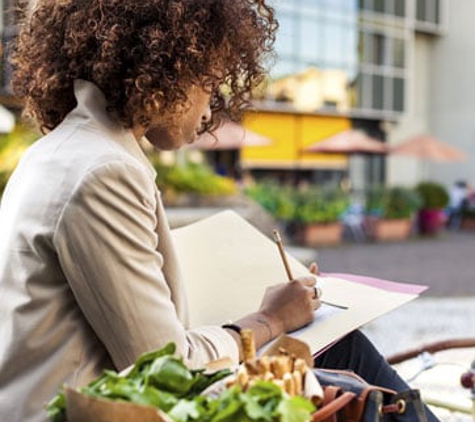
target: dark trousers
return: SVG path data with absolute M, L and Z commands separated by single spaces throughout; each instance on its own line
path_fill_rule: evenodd
M 410 388 L 407 384 L 387 362 L 365 335 L 359 331 L 354 331 L 338 342 L 325 352 L 317 357 L 314 362 L 315 367 L 344 370 L 350 370 L 356 373 L 370 384 L 388 388 L 400 392 L 407 390 Z M 429 422 L 439 422 L 438 418 L 426 407 L 427 418 Z

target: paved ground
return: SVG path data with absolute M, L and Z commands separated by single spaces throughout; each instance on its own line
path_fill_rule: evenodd
M 327 271 L 350 272 L 384 278 L 396 281 L 402 281 L 428 285 L 429 289 L 425 295 L 442 297 L 455 296 L 475 295 L 475 231 L 473 232 L 445 232 L 435 238 L 420 238 L 398 243 L 377 243 L 347 244 L 332 248 L 319 248 L 318 253 L 318 260 L 322 270 Z

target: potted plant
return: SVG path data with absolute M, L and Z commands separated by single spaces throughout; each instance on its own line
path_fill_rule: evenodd
M 295 192 L 295 207 L 294 220 L 296 224 L 296 238 L 298 242 L 310 247 L 325 245 L 333 245 L 341 242 L 343 230 L 343 226 L 340 220 L 340 218 L 349 205 L 349 198 L 347 193 L 336 187 L 327 187 L 321 188 L 313 186 L 300 189 Z
M 426 181 L 418 184 L 415 189 L 419 194 L 421 198 L 421 208 L 418 215 L 418 225 L 420 233 L 430 235 L 436 235 L 444 224 L 444 220 L 443 209 L 448 205 L 449 199 L 449 195 L 446 188 L 440 183 L 430 181 Z
M 400 186 L 388 187 L 379 187 L 371 189 L 367 192 L 366 198 L 365 221 L 365 230 L 368 237 L 373 240 L 380 240 L 384 241 L 393 240 L 402 240 L 406 239 L 410 236 L 412 229 L 414 215 L 421 205 L 421 200 L 418 193 L 413 189 Z
M 271 180 L 264 180 L 264 181 L 252 184 L 245 189 L 245 194 L 258 203 L 273 217 L 281 224 L 285 226 L 294 219 L 295 205 L 292 187 L 287 185 L 280 185 L 276 182 Z
M 220 202 L 224 198 L 237 194 L 238 188 L 234 180 L 217 174 L 212 169 L 209 165 L 202 163 L 185 162 L 179 165 L 178 164 L 170 165 L 162 163 L 157 157 L 152 156 L 151 160 L 157 173 L 156 182 L 162 193 L 164 201 L 167 206 L 210 206 L 218 199 Z

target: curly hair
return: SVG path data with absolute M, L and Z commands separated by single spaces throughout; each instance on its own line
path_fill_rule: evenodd
M 83 79 L 94 83 L 102 90 L 108 102 L 108 106 L 128 128 L 138 124 L 147 127 L 154 115 L 177 116 L 186 104 L 190 87 L 197 84 L 212 93 L 211 108 L 214 116 L 207 129 L 216 125 L 219 116 L 225 114 L 235 118 L 249 102 L 249 96 L 253 89 L 264 80 L 266 59 L 271 57 L 277 24 L 273 8 L 262 0 L 38 0 L 20 24 L 20 32 L 12 46 L 11 62 L 14 70 L 12 84 L 14 93 L 24 100 L 24 114 L 37 122 L 43 131 L 53 130 L 76 105 L 73 89 L 74 79 Z M 225 94 L 217 87 L 225 85 Z

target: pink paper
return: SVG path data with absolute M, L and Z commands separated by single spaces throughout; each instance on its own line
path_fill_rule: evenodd
M 428 286 L 422 285 L 413 284 L 405 283 L 401 283 L 370 277 L 351 274 L 341 273 L 322 273 L 321 275 L 325 277 L 332 277 L 339 278 L 350 281 L 393 292 L 411 294 L 419 294 L 424 291 L 428 288 Z

